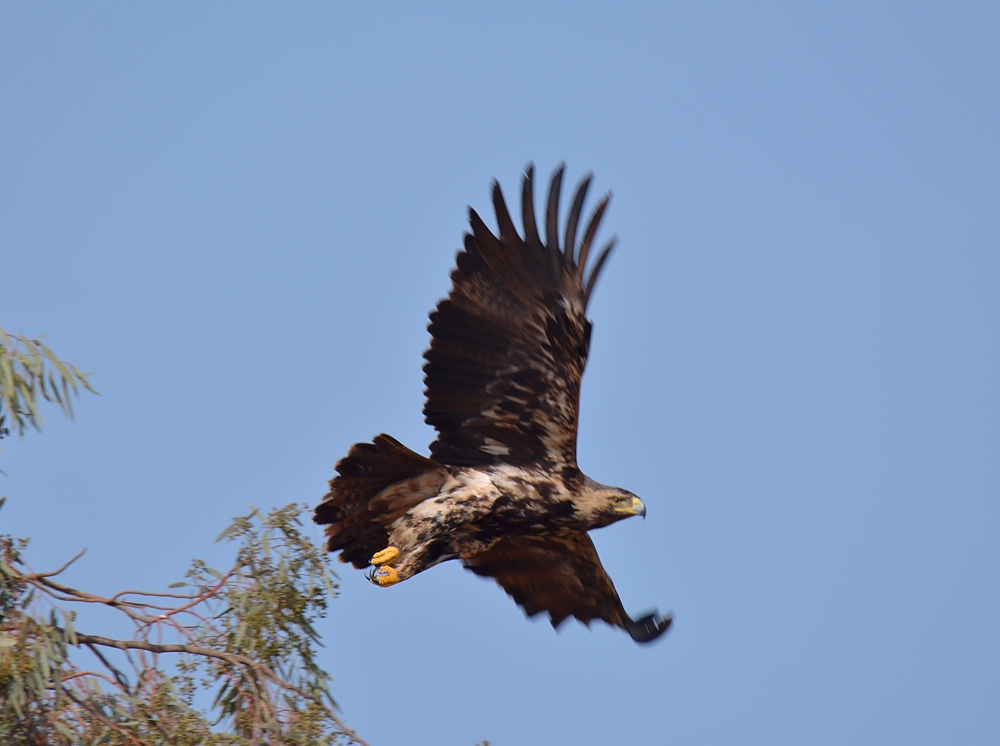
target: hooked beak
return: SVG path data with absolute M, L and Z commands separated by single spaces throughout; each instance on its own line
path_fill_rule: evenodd
M 617 508 L 616 510 L 627 515 L 640 515 L 645 519 L 646 513 L 646 508 L 643 502 L 639 498 L 634 496 L 630 506 Z

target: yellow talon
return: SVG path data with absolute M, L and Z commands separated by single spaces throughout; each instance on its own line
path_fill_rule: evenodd
M 400 552 L 398 548 L 390 546 L 374 555 L 369 564 L 376 565 L 382 565 L 387 566 L 396 561 L 400 555 Z M 386 568 L 380 567 L 380 571 Z
M 371 560 L 370 564 L 374 566 L 370 573 L 367 574 L 367 578 L 373 583 L 382 587 L 390 586 L 400 582 L 397 570 L 390 566 L 400 557 L 400 551 L 397 547 L 390 546 L 374 555 Z
M 391 586 L 399 582 L 397 571 L 390 566 L 384 564 L 379 567 L 377 571 L 372 573 L 370 578 L 373 582 L 382 587 Z

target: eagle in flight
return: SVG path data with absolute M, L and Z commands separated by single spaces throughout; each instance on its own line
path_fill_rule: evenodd
M 366 577 L 381 588 L 397 584 L 445 560 L 458 559 L 475 574 L 492 577 L 530 616 L 547 611 L 555 628 L 570 615 L 589 625 L 596 618 L 623 629 L 638 643 L 652 642 L 669 628 L 673 617 L 654 614 L 630 618 L 587 532 L 647 511 L 642 501 L 630 491 L 597 483 L 578 468 L 576 454 L 580 385 L 588 354 L 591 326 L 585 314 L 595 283 L 615 241 L 607 243 L 587 273 L 591 247 L 610 195 L 601 198 L 577 244 L 581 212 L 590 181 L 589 175 L 576 190 L 560 249 L 558 210 L 563 168 L 553 174 L 548 197 L 543 240 L 535 218 L 532 167 L 527 167 L 522 190 L 523 236 L 518 233 L 496 181 L 492 189 L 498 236 L 469 208 L 470 229 L 451 275 L 452 290 L 430 316 L 431 345 L 425 353 L 426 421 L 438 431 L 428 459 L 382 433 L 370 443 L 356 443 L 336 466 L 337 473 L 313 518 L 325 527 L 327 551 L 340 551 L 340 560 L 371 571 Z

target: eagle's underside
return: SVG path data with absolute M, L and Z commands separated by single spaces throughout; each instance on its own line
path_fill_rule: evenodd
M 475 574 L 493 577 L 530 616 L 547 611 L 554 627 L 571 615 L 588 624 L 596 618 L 625 630 L 638 642 L 652 641 L 670 627 L 671 619 L 652 614 L 635 621 L 628 616 L 609 577 L 603 569 L 588 531 L 631 515 L 646 514 L 641 500 L 628 491 L 596 483 L 575 469 L 564 469 L 557 475 L 545 469 L 498 464 L 479 468 L 443 465 L 413 452 L 388 435 L 378 435 L 372 443 L 357 443 L 337 466 L 339 474 L 331 483 L 331 492 L 316 510 L 316 521 L 327 524 L 327 548 L 358 568 L 373 567 L 368 578 L 382 588 L 401 582 L 441 562 L 456 558 Z
M 437 473 L 439 485 L 434 493 L 425 492 L 435 482 L 424 475 L 389 486 L 376 500 L 392 500 L 395 495 L 423 496 L 418 504 L 388 527 L 387 545 L 399 549 L 400 559 L 392 563 L 398 583 L 443 561 L 457 559 L 474 561 L 476 557 L 490 549 L 502 538 L 529 535 L 563 536 L 592 528 L 562 484 L 546 473 L 501 464 L 481 469 L 466 467 L 444 467 Z

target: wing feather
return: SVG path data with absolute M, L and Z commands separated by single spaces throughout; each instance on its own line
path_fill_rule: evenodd
M 587 625 L 596 618 L 623 629 L 637 642 L 649 642 L 665 632 L 672 622 L 671 616 L 661 617 L 654 612 L 635 621 L 627 614 L 613 583 L 602 565 L 593 542 L 585 532 L 571 532 L 555 536 L 507 536 L 487 551 L 463 560 L 463 564 L 474 573 L 492 578 L 531 616 L 547 611 L 553 627 L 557 627 L 571 615 Z
M 578 188 L 572 204 L 566 227 L 566 234 L 564 244 L 570 250 L 575 251 L 576 234 L 579 226 L 580 214 L 592 177 L 589 173 L 583 180 Z M 574 257 L 571 252 L 569 258 L 572 263 L 579 265 L 584 264 L 578 261 L 578 257 Z
M 492 196 L 499 230 L 494 234 L 475 211 L 470 209 L 470 229 L 451 276 L 453 289 L 430 316 L 431 345 L 425 354 L 426 419 L 439 433 L 430 450 L 435 461 L 452 465 L 480 465 L 501 461 L 513 464 L 542 464 L 553 469 L 576 466 L 576 442 L 580 384 L 588 353 L 591 325 L 585 315 L 587 303 L 608 250 L 602 254 L 594 271 L 586 272 L 586 257 L 607 203 L 606 196 L 588 222 L 580 248 L 580 262 L 575 261 L 578 223 L 590 176 L 581 183 L 574 198 L 566 231 L 567 244 L 560 249 L 558 209 L 563 167 L 552 176 L 545 217 L 546 241 L 540 238 L 534 209 L 533 170 L 529 165 L 522 188 L 523 238 L 518 234 L 498 184 L 494 183 Z
M 555 172 L 551 180 L 546 215 L 546 244 L 549 251 L 557 254 L 560 252 L 558 234 L 558 207 L 564 168 L 562 164 Z M 572 252 L 572 245 L 568 246 L 568 250 Z M 572 260 L 572 253 L 568 256 Z

